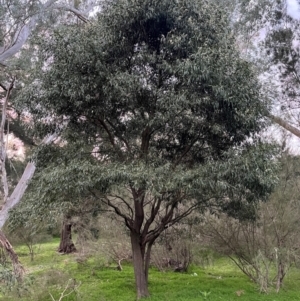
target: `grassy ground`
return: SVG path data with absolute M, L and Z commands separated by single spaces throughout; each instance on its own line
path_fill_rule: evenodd
M 84 262 L 77 263 L 75 255 L 60 255 L 55 252 L 58 245 L 58 240 L 54 240 L 37 247 L 35 258 L 33 262 L 30 261 L 27 248 L 23 246 L 16 248 L 21 261 L 26 268 L 27 280 L 19 290 L 14 289 L 9 296 L 5 294 L 0 299 L 9 301 L 14 300 L 34 301 L 59 300 L 64 289 L 68 283 L 70 288 L 65 291 L 66 294 L 74 288 L 77 291 L 60 300 L 69 301 L 81 300 L 86 301 L 135 301 L 135 291 L 133 271 L 131 265 L 123 265 L 123 271 L 118 271 L 111 267 L 106 267 L 100 257 L 91 258 Z M 229 301 L 233 300 L 250 301 L 293 301 L 300 300 L 300 271 L 294 270 L 287 277 L 284 287 L 280 293 L 272 292 L 268 294 L 260 294 L 254 284 L 250 281 L 229 261 L 223 258 L 218 260 L 211 266 L 204 269 L 199 267 L 191 267 L 189 273 L 184 274 L 171 272 L 160 272 L 154 269 L 150 270 L 149 285 L 151 296 L 148 300 L 155 301 L 191 301 L 196 300 Z

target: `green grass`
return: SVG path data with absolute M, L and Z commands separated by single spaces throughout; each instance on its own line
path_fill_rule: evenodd
M 27 278 L 32 280 L 20 292 L 14 291 L 10 296 L 2 295 L 1 300 L 46 301 L 51 300 L 49 292 L 58 300 L 69 279 L 73 279 L 71 283 L 80 284 L 77 294 L 73 293 L 62 300 L 67 301 L 81 300 L 86 301 L 135 301 L 135 289 L 133 269 L 130 264 L 124 265 L 121 272 L 109 267 L 105 267 L 100 258 L 91 258 L 79 265 L 75 259 L 77 255 L 57 255 L 58 238 L 52 241 L 38 245 L 34 262 L 31 262 L 26 247 L 22 246 L 16 248 L 20 260 L 26 268 Z M 273 291 L 268 294 L 260 294 L 256 286 L 246 277 L 226 258 L 220 258 L 215 261 L 214 265 L 204 269 L 196 266 L 191 267 L 189 273 L 161 272 L 151 268 L 149 279 L 150 301 L 192 301 L 196 300 L 227 301 L 237 300 L 246 301 L 295 301 L 300 300 L 300 270 L 292 270 L 286 278 L 284 287 L 279 294 Z

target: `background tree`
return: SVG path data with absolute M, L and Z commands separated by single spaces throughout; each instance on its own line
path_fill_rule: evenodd
M 45 168 L 39 178 L 36 187 L 37 199 L 47 202 L 63 200 L 70 192 L 77 197 L 88 194 L 113 209 L 123 220 L 130 234 L 138 299 L 149 295 L 147 283 L 151 249 L 155 241 L 163 231 L 187 216 L 194 210 L 221 210 L 233 215 L 240 214 L 259 199 L 264 199 L 271 190 L 274 183 L 270 147 L 260 142 L 257 134 L 266 124 L 264 117 L 268 111 L 267 107 L 261 100 L 259 84 L 249 64 L 241 59 L 234 46 L 234 38 L 230 31 L 226 14 L 214 5 L 200 1 L 112 1 L 105 4 L 96 21 L 82 28 L 62 28 L 54 32 L 50 38 L 40 40 L 37 64 L 31 80 L 32 84 L 25 89 L 20 101 L 20 110 L 29 110 L 33 116 L 35 134 L 43 135 L 58 131 L 69 151 L 73 147 L 74 156 L 65 156 L 62 164 Z M 79 147 L 79 142 L 84 143 L 85 148 Z
M 298 238 L 299 226 L 299 157 L 293 157 L 284 153 L 281 158 L 280 182 L 275 191 L 270 195 L 270 199 L 265 203 L 260 203 L 257 207 L 257 218 L 254 220 L 242 221 L 222 215 L 218 217 L 207 215 L 204 222 L 205 226 L 200 230 L 204 236 L 209 237 L 210 241 L 208 245 L 220 253 L 229 256 L 238 267 L 253 281 L 259 285 L 261 291 L 268 292 L 270 288 L 275 287 L 277 292 L 281 289 L 286 275 L 292 266 L 298 266 L 300 257 L 299 248 L 300 242 Z
M 300 137 L 299 122 L 299 106 L 298 102 L 299 90 L 299 24 L 300 20 L 299 7 L 292 6 L 291 1 L 282 0 L 280 1 L 247 1 L 241 0 L 237 1 L 223 0 L 216 2 L 228 11 L 232 22 L 232 26 L 237 38 L 239 48 L 243 56 L 254 63 L 260 75 L 260 80 L 272 104 L 272 109 L 268 116 L 273 122 L 299 138 Z
M 0 216 L 0 228 L 2 228 L 8 218 L 10 209 L 19 203 L 35 170 L 35 163 L 32 161 L 28 163 L 22 175 L 14 188 L 9 186 L 9 182 L 12 183 L 7 177 L 6 164 L 7 160 L 7 140 L 4 134 L 8 135 L 12 131 L 20 136 L 25 137 L 19 122 L 17 111 L 12 111 L 11 104 L 11 100 L 18 87 L 24 85 L 29 67 L 34 55 L 34 51 L 24 51 L 20 56 L 20 50 L 24 49 L 26 44 L 28 50 L 29 46 L 29 39 L 32 34 L 37 31 L 46 33 L 48 27 L 56 25 L 63 21 L 68 24 L 74 23 L 67 14 L 61 14 L 62 11 L 69 12 L 84 22 L 87 22 L 87 14 L 98 4 L 93 1 L 85 1 L 82 3 L 75 1 L 74 5 L 68 5 L 64 2 L 54 0 L 50 0 L 45 2 L 20 0 L 12 1 L 0 1 L 0 66 L 1 70 L 0 79 L 0 97 L 2 104 L 2 108 L 0 134 L 0 148 L 1 186 L 3 201 L 1 205 Z M 0 244 L 6 249 L 17 269 L 20 265 L 11 245 L 5 237 L 4 233 L 0 234 Z M 53 136 L 42 141 L 42 143 L 50 143 Z M 24 141 L 32 143 L 32 140 L 27 136 Z
M 87 15 L 100 4 L 96 1 L 85 1 L 81 3 L 78 1 L 68 5 L 66 3 L 55 0 L 49 0 L 44 3 L 21 0 L 18 1 L 6 1 L 1 5 L 0 18 L 0 64 L 2 72 L 0 76 L 0 94 L 3 98 L 3 103 L 0 136 L 1 154 L 2 157 L 1 162 L 2 187 L 5 201 L 0 212 L 0 227 L 3 226 L 8 217 L 8 211 L 21 200 L 23 194 L 26 189 L 27 185 L 35 171 L 35 166 L 34 162 L 30 162 L 25 169 L 23 175 L 12 195 L 8 196 L 8 187 L 5 168 L 5 157 L 6 142 L 4 139 L 4 132 L 9 132 L 8 127 L 9 122 L 13 121 L 11 129 L 24 138 L 24 133 L 21 129 L 19 119 L 11 117 L 21 112 L 13 112 L 13 114 L 9 114 L 8 108 L 12 106 L 9 98 L 12 98 L 12 93 L 28 83 L 26 80 L 35 51 L 30 45 L 30 37 L 36 33 L 42 34 L 47 34 L 48 28 L 58 26 L 62 23 L 67 24 L 78 24 L 77 20 L 79 19 L 84 23 L 88 21 Z M 48 137 L 41 143 L 50 143 L 51 139 Z M 70 14 L 75 16 L 75 18 L 70 17 Z M 8 121 L 8 113 L 10 117 Z

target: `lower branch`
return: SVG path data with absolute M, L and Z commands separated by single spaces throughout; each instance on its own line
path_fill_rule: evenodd
M 270 114 L 269 116 L 271 120 L 279 125 L 296 136 L 300 138 L 300 130 L 290 124 L 280 117 Z

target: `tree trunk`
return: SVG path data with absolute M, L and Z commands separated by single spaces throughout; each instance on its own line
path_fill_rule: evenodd
M 23 267 L 19 261 L 18 257 L 14 250 L 2 231 L 0 231 L 0 245 L 8 255 L 10 258 L 11 259 L 15 275 L 18 280 L 21 279 L 24 273 L 25 272 Z
M 279 259 L 277 270 L 277 275 L 276 290 L 277 294 L 279 292 L 281 287 L 282 287 L 283 280 L 285 276 L 284 267 L 284 266 L 281 259 Z
M 69 217 L 65 217 L 63 222 L 61 234 L 60 244 L 58 250 L 58 252 L 62 253 L 67 254 L 71 253 L 76 252 L 76 248 L 72 240 L 72 223 Z
M 148 278 L 150 263 L 151 256 L 151 252 L 152 246 L 154 242 L 154 240 L 150 242 L 149 242 L 146 253 L 145 258 L 145 265 L 144 267 L 145 271 L 145 275 L 146 281 L 148 284 Z
M 131 231 L 131 241 L 133 256 L 133 262 L 135 278 L 137 295 L 137 299 L 138 299 L 149 296 L 148 285 L 146 278 L 145 268 L 144 261 L 144 252 L 142 246 L 140 242 L 139 234 L 135 233 L 136 232 Z

